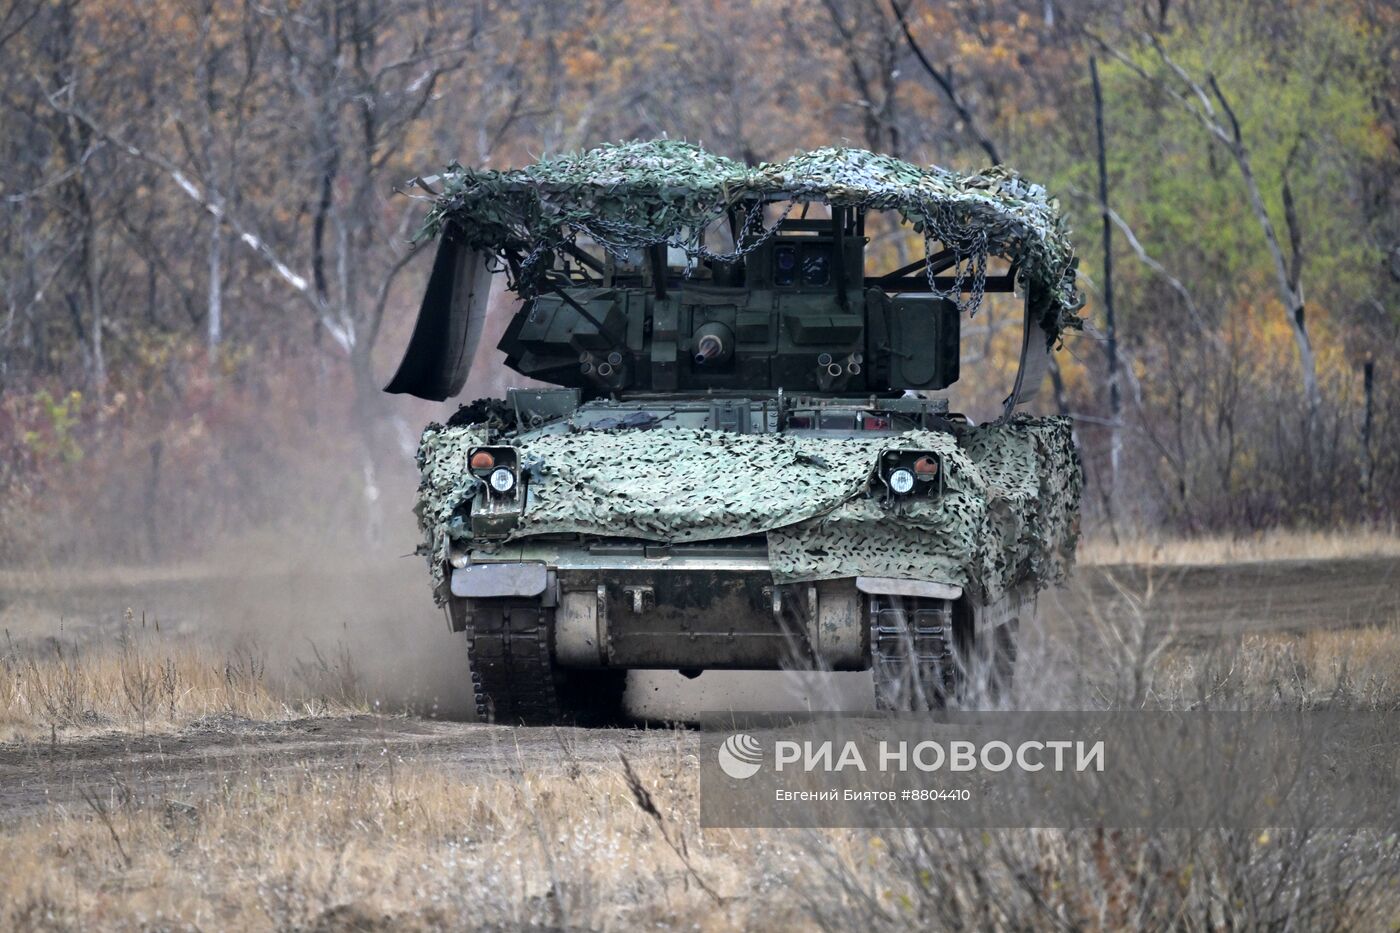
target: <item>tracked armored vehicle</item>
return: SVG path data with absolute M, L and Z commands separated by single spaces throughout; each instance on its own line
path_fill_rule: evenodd
M 1060 580 L 1073 560 L 1081 471 L 1066 418 L 1032 418 L 1016 410 L 1037 391 L 1060 333 L 1078 325 L 1074 258 L 1060 221 L 1043 191 L 999 170 L 969 177 L 852 149 L 827 149 L 752 168 L 673 140 L 609 146 L 507 172 L 456 167 L 418 184 L 434 202 L 425 231 L 441 242 L 407 353 L 387 390 L 441 401 L 460 391 L 482 334 L 493 275 L 523 299 L 499 343 L 507 367 L 532 381 L 501 399 L 475 400 L 422 435 L 418 510 L 434 591 L 452 629 L 467 639 L 478 714 L 504 723 L 606 720 L 619 710 L 626 671 L 636 669 L 871 670 L 881 708 L 929 708 L 1004 694 L 1014 665 L 1016 631 L 1033 617 L 1036 591 Z M 959 379 L 961 326 L 988 292 L 1018 295 L 1024 328 L 1018 373 L 997 421 L 974 426 L 938 395 Z M 869 270 L 867 223 L 881 211 L 923 234 L 923 257 L 887 272 Z

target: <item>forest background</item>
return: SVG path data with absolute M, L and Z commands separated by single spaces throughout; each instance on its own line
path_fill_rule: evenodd
M 1067 341 L 1038 407 L 1073 415 L 1088 475 L 1086 531 L 1111 538 L 1394 526 L 1400 482 L 1400 58 L 1400 7 L 1380 0 L 1141 0 L 1132 4 L 1088 0 L 830 0 L 644 3 L 627 0 L 0 0 L 0 562 L 29 564 L 98 557 L 126 564 L 195 558 L 222 542 L 293 532 L 352 548 L 357 540 L 411 547 L 416 431 L 451 409 L 380 393 L 409 331 L 432 252 L 414 238 L 426 205 L 401 193 L 405 182 L 451 162 L 503 168 L 606 141 L 669 135 L 753 163 L 828 144 L 847 144 L 970 171 L 1000 161 L 1047 187 L 1073 219 L 1089 327 Z M 1009 385 L 1015 315 L 989 309 L 964 325 L 969 385 Z M 502 391 L 511 373 L 479 364 L 464 399 Z M 892 266 L 904 244 L 893 237 L 871 245 Z M 494 302 L 497 327 L 511 306 Z

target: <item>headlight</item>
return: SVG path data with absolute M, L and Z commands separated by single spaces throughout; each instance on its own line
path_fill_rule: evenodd
M 519 475 L 520 455 L 518 449 L 505 445 L 496 445 L 468 450 L 471 476 L 481 484 L 476 488 L 470 510 L 471 537 L 485 540 L 506 538 L 515 528 L 521 517 L 525 503 L 522 480 Z
M 460 544 L 451 544 L 448 549 L 448 562 L 451 567 L 458 569 L 468 566 L 470 562 L 470 556 L 468 550 Z
M 515 478 L 512 471 L 505 467 L 499 467 L 492 472 L 489 477 L 489 484 L 494 491 L 503 494 L 508 492 L 515 486 Z M 912 484 L 912 477 L 909 482 Z
M 941 479 L 943 465 L 937 453 L 925 450 L 909 449 L 891 449 L 883 452 L 878 467 L 878 474 L 889 494 L 896 496 L 924 498 L 940 496 L 943 490 Z

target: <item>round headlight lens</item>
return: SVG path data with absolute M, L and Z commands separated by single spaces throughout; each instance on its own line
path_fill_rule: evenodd
M 499 493 L 505 493 L 510 491 L 515 485 L 515 479 L 511 470 L 505 467 L 499 467 L 490 474 L 489 481 L 491 488 Z
M 890 474 L 888 479 L 889 485 L 892 491 L 898 494 L 906 494 L 911 491 L 914 485 L 914 476 L 909 470 L 901 468 L 895 470 Z

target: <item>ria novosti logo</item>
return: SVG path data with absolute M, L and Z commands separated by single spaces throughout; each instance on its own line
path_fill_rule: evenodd
M 947 740 L 883 741 L 872 743 L 827 740 L 811 741 L 778 740 L 774 744 L 773 772 L 779 775 L 791 771 L 832 773 L 851 772 L 980 772 L 995 773 L 1011 770 L 1026 772 L 1105 771 L 1106 741 L 1087 742 L 1079 739 L 1026 740 L 1013 745 L 1000 739 L 980 742 L 964 739 Z M 763 768 L 764 746 L 749 733 L 732 733 L 716 751 L 721 770 L 730 778 L 741 780 L 752 777 Z
M 718 751 L 718 761 L 722 771 L 729 777 L 735 779 L 747 779 L 757 773 L 761 768 L 762 750 L 759 742 L 751 735 L 739 733 L 731 736 L 723 742 Z

